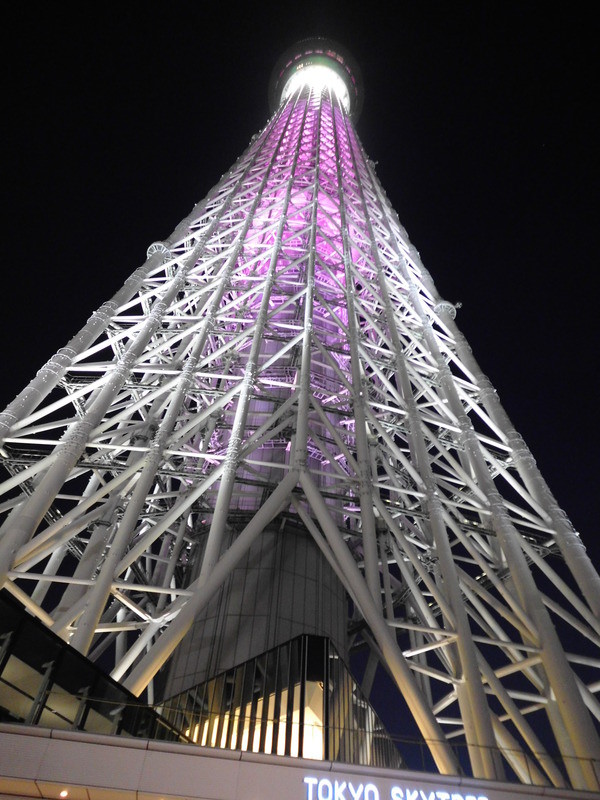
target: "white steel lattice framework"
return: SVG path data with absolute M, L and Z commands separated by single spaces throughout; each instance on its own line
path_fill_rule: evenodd
M 169 658 L 197 616 L 266 525 L 278 515 L 289 514 L 305 525 L 345 586 L 365 641 L 391 674 L 443 774 L 460 770 L 451 743 L 466 740 L 473 775 L 501 779 L 506 765 L 524 782 L 599 790 L 600 581 L 579 538 L 557 504 L 454 322 L 454 307 L 442 301 L 390 205 L 352 126 L 358 91 L 347 59 L 314 42 L 299 50 L 276 81 L 280 96 L 289 74 L 295 75 L 270 121 L 237 162 L 165 242 L 150 246 L 147 260 L 44 367 L 1 416 L 2 457 L 8 473 L 1 486 L 0 581 L 28 610 L 86 655 L 113 659 L 113 675 L 139 695 Z M 201 568 L 191 584 L 185 579 L 201 532 L 208 537 Z M 335 79 L 314 81 L 306 64 L 326 64 Z M 232 524 L 240 534 L 225 546 Z

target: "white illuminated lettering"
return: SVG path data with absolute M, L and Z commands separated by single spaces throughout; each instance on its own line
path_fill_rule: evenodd
M 313 800 L 313 786 L 318 784 L 318 779 L 314 777 L 306 776 L 304 778 L 304 782 L 307 786 L 307 800 Z
M 326 778 L 318 778 L 314 776 L 305 776 L 303 780 L 307 787 L 305 800 L 381 800 L 379 788 L 373 783 L 359 783 L 355 785 L 351 781 L 337 780 L 332 781 Z M 489 800 L 488 795 L 464 794 L 443 789 L 433 790 L 429 788 L 413 787 L 395 785 L 390 788 L 389 800 Z
M 348 786 L 349 790 L 355 800 L 360 800 L 363 792 L 363 788 L 364 788 L 362 783 L 357 786 L 359 787 L 354 788 L 353 784 L 349 781 Z
M 364 789 L 364 796 L 365 800 L 379 800 L 379 794 L 378 790 L 376 786 L 372 784 L 367 784 Z
M 332 784 L 328 779 L 324 778 L 318 782 L 318 800 L 332 800 L 333 790 Z
M 334 783 L 334 800 L 346 800 L 345 790 L 347 785 L 345 781 L 340 783 L 336 780 Z

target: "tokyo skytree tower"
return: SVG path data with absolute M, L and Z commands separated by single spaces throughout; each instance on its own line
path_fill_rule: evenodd
M 385 194 L 353 127 L 363 99 L 359 69 L 337 44 L 319 39 L 302 42 L 280 59 L 270 87 L 273 116 L 239 159 L 166 240 L 149 246 L 147 259 L 1 414 L 0 572 L 3 589 L 77 651 L 98 662 L 129 690 L 166 709 L 188 707 L 199 686 L 212 697 L 211 715 L 182 723 L 190 739 L 200 744 L 309 756 L 308 738 L 293 743 L 292 718 L 328 731 L 315 752 L 319 758 L 342 758 L 341 738 L 327 714 L 348 719 L 359 695 L 358 685 L 344 697 L 338 664 L 364 653 L 360 697 L 364 707 L 383 669 L 397 689 L 399 712 L 427 745 L 438 772 L 579 789 L 600 790 L 600 578 L 454 321 L 456 307 L 441 298 Z M 290 675 L 296 637 L 310 637 L 309 653 L 327 654 L 282 690 L 279 683 L 285 652 Z M 234 676 L 247 664 L 260 665 L 263 689 L 252 687 L 247 713 Z M 279 743 L 273 724 L 284 730 L 282 703 L 288 703 L 288 732 Z M 248 713 L 253 727 L 238 722 Z

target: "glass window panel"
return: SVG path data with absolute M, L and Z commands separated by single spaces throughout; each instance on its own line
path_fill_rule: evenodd
M 0 703 L 8 719 L 23 721 L 27 719 L 42 682 L 43 674 L 12 654 L 8 659 L 0 679 Z
M 303 732 L 303 738 L 302 757 L 309 758 L 322 760 L 324 756 L 324 748 L 323 683 L 311 681 L 307 682 L 305 694 L 305 708 Z

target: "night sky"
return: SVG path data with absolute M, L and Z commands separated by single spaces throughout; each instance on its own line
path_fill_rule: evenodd
M 457 320 L 515 424 L 526 439 L 553 491 L 600 562 L 595 509 L 599 474 L 597 323 L 600 295 L 597 288 L 599 183 L 597 108 L 598 82 L 597 42 L 600 38 L 592 4 L 557 5 L 521 2 L 395 2 L 344 3 L 248 4 L 240 11 L 225 3 L 131 2 L 101 4 L 23 4 L 5 21 L 2 44 L 6 79 L 3 132 L 9 136 L 2 156 L 3 221 L 3 376 L 0 405 L 8 403 L 47 358 L 70 338 L 91 314 L 144 260 L 148 244 L 165 238 L 234 161 L 268 119 L 267 88 L 271 69 L 284 48 L 306 36 L 329 35 L 348 47 L 362 67 L 366 95 L 358 132 L 386 191 L 444 298 L 462 304 Z

